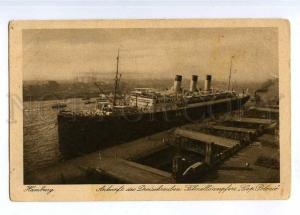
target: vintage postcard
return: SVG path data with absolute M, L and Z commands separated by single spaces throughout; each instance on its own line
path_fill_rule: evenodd
M 216 20 L 118 20 L 52 21 L 10 21 L 9 28 L 10 129 L 10 198 L 14 201 L 65 201 L 116 200 L 196 200 L 247 199 L 288 199 L 290 192 L 290 35 L 288 21 L 277 19 L 220 19 Z

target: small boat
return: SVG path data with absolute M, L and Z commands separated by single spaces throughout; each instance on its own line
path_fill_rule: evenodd
M 64 108 L 68 105 L 62 103 L 58 103 L 56 104 L 55 104 L 51 106 L 52 108 L 53 109 L 57 109 Z
M 93 104 L 97 102 L 94 101 L 87 101 L 83 104 Z

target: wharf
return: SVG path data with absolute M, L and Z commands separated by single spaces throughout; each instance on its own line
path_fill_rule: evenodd
M 149 179 L 154 182 L 172 182 L 171 174 L 163 171 L 153 171 L 153 169 L 133 162 L 125 161 L 126 160 L 130 160 L 142 156 L 147 156 L 147 155 L 164 149 L 169 146 L 162 140 L 169 132 L 167 131 L 158 133 L 147 138 L 143 138 L 127 143 L 119 145 L 100 151 L 88 154 L 72 159 L 61 162 L 52 166 L 40 169 L 30 173 L 28 175 L 25 179 L 25 184 L 57 184 L 70 183 L 74 181 L 78 181 L 86 175 L 86 169 L 93 169 L 103 171 L 108 175 L 114 176 L 129 183 L 144 182 L 148 178 L 147 183 L 149 183 Z
M 165 183 L 173 183 L 175 182 L 172 177 L 172 174 L 167 172 L 144 165 L 129 161 L 122 159 L 106 159 L 99 164 L 97 171 L 99 173 L 106 176 L 117 179 L 123 183 L 138 184 L 147 184 L 152 183 L 156 184 Z

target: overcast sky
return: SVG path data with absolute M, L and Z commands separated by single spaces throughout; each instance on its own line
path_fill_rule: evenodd
M 179 29 L 73 29 L 23 30 L 23 62 L 24 80 L 58 80 L 74 78 L 77 74 L 86 74 L 90 72 L 96 72 L 106 77 L 112 77 L 116 69 L 116 57 L 118 48 L 120 47 L 120 71 L 125 79 L 135 76 L 141 78 L 173 78 L 175 74 L 181 74 L 188 80 L 192 74 L 199 74 L 201 79 L 207 74 L 211 74 L 216 80 L 227 80 L 230 66 L 230 58 L 234 55 L 232 81 L 263 81 L 278 75 L 278 51 L 277 30 L 273 28 L 196 28 L 187 29 L 181 28 Z

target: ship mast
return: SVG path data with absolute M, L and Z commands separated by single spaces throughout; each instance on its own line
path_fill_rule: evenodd
M 232 67 L 232 61 L 234 57 L 235 56 L 231 56 L 230 68 L 229 75 L 228 86 L 228 90 L 230 90 L 231 79 Z
M 115 77 L 114 89 L 113 102 L 113 106 L 117 105 L 116 104 L 116 96 L 117 90 L 119 83 L 118 84 L 119 80 L 119 73 L 118 75 L 119 71 L 118 72 L 119 68 L 119 48 L 118 50 L 118 54 L 116 60 L 117 58 L 117 67 Z

